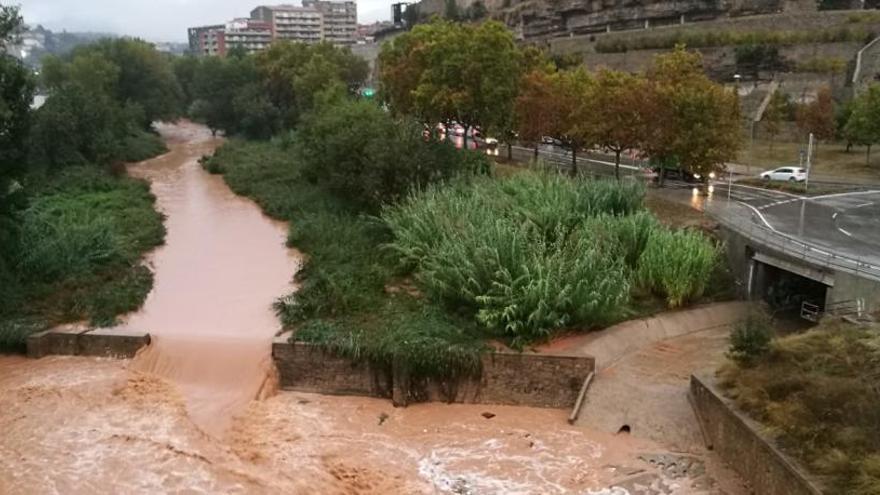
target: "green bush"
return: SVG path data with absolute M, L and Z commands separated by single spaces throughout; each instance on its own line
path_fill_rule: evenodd
M 139 262 L 143 254 L 163 241 L 165 232 L 160 214 L 153 209 L 154 198 L 144 182 L 124 177 L 116 179 L 98 167 L 67 167 L 51 177 L 31 176 L 25 185 L 30 195 L 25 209 L 17 214 L 17 231 L 6 274 L 15 285 L 15 303 L 0 306 L 0 347 L 20 348 L 29 333 L 57 323 L 87 319 L 98 325 L 111 324 L 117 315 L 137 309 L 146 297 L 152 285 L 152 273 Z
M 647 288 L 665 297 L 670 308 L 679 307 L 692 300 L 699 298 L 703 293 L 718 262 L 719 250 L 711 241 L 699 232 L 688 230 L 674 231 L 654 229 L 638 262 L 638 280 Z
M 394 202 L 405 196 L 411 188 L 422 188 L 433 182 L 447 180 L 463 172 L 488 168 L 486 155 L 467 152 L 457 152 L 450 144 L 433 141 L 426 142 L 422 135 L 423 127 L 413 122 L 397 121 L 375 103 L 366 100 L 352 101 L 342 99 L 321 106 L 315 113 L 307 116 L 297 135 L 296 146 L 298 158 L 303 164 L 305 177 L 367 209 L 374 209 L 385 203 Z
M 765 312 L 751 311 L 746 318 L 735 326 L 730 336 L 730 345 L 727 356 L 743 366 L 749 365 L 769 351 L 773 335 L 772 320 Z
M 551 330 L 571 325 L 599 326 L 621 317 L 629 297 L 631 273 L 626 264 L 637 259 L 656 223 L 647 213 L 641 212 L 644 192 L 639 184 L 569 179 L 551 174 L 524 173 L 501 180 L 480 180 L 443 187 L 432 187 L 395 206 L 385 207 L 381 216 L 395 237 L 388 247 L 398 258 L 402 271 L 415 270 L 417 279 L 429 295 L 449 306 L 470 311 L 483 326 L 513 336 L 516 345 L 547 336 Z

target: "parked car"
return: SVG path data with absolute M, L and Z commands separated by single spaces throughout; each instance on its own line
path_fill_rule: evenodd
M 807 176 L 805 168 L 795 167 L 781 167 L 776 169 L 764 172 L 760 174 L 761 179 L 768 181 L 778 181 L 801 182 L 805 181 Z

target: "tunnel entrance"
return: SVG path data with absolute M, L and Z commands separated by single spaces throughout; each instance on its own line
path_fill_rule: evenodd
M 764 262 L 756 256 L 754 260 L 752 269 L 754 274 L 752 289 L 752 297 L 766 302 L 776 317 L 799 319 L 803 317 L 802 311 L 805 307 L 820 314 L 824 309 L 827 291 L 831 287 L 824 282 L 787 269 Z

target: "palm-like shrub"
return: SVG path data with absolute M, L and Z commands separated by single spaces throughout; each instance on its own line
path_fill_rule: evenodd
M 661 229 L 654 229 L 638 262 L 638 278 L 645 287 L 666 298 L 668 306 L 672 308 L 679 307 L 690 301 L 700 297 L 703 293 L 719 258 L 719 249 L 707 238 L 699 232 L 690 230 L 672 231 Z

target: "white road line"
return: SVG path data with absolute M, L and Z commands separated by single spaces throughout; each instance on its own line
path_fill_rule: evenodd
M 850 237 L 853 237 L 853 235 L 846 230 L 840 227 L 837 227 L 838 230 L 842 233 Z
M 831 198 L 836 197 L 853 196 L 869 194 L 880 194 L 880 190 L 871 190 L 867 191 L 861 191 L 838 193 L 828 194 L 824 195 L 814 196 L 809 199 L 813 200 Z

